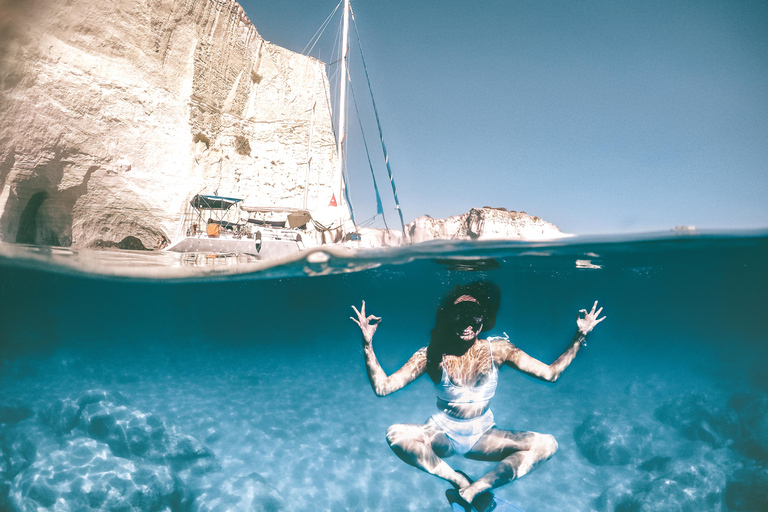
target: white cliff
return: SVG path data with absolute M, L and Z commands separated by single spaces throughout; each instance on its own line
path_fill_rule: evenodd
M 401 245 L 405 243 L 417 243 L 435 240 L 504 240 L 537 241 L 553 240 L 573 236 L 562 232 L 555 225 L 535 216 L 531 216 L 524 212 L 509 211 L 502 208 L 486 207 L 472 208 L 469 212 L 445 218 L 433 218 L 429 216 L 421 216 L 405 226 L 405 237 L 402 231 L 390 229 L 376 229 L 362 228 L 358 230 L 361 239 L 346 244 L 356 248 L 381 247 L 389 247 Z
M 328 83 L 323 63 L 265 42 L 235 0 L 67 0 L 0 0 L 0 241 L 86 247 L 101 246 L 154 247 L 160 238 L 177 239 L 181 219 L 195 193 L 212 193 L 244 199 L 246 204 L 259 206 L 308 207 L 324 225 L 338 225 L 349 220 L 335 171 L 337 158 L 328 102 Z M 368 248 L 439 239 L 551 239 L 566 236 L 553 225 L 526 214 L 485 207 L 445 219 L 418 218 L 406 227 L 406 232 L 360 229 L 361 240 L 349 244 Z M 339 206 L 328 206 L 333 194 Z
M 508 211 L 504 208 L 482 207 L 484 208 L 473 208 L 467 213 L 442 219 L 435 219 L 428 216 L 419 217 L 406 226 L 406 233 L 412 243 L 438 239 L 479 240 L 550 240 L 571 236 L 561 232 L 555 225 L 545 221 L 538 217 L 529 215 L 524 212 Z
M 349 216 L 345 207 L 327 208 L 332 194 L 341 202 L 338 177 L 334 176 L 336 155 L 327 99 L 328 84 L 323 63 L 265 42 L 235 0 L 105 0 L 33 1 L 0 0 L 0 241 L 83 246 L 115 244 L 134 236 L 146 247 L 154 246 L 159 237 L 174 238 L 180 219 L 194 193 L 213 193 L 242 198 L 249 204 L 301 207 L 306 203 L 327 225 Z M 311 106 L 316 103 L 311 149 L 309 153 Z

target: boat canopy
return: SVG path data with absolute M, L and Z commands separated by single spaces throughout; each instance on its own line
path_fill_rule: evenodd
M 241 210 L 250 213 L 259 213 L 263 214 L 274 213 L 287 213 L 287 222 L 289 227 L 294 228 L 299 228 L 304 226 L 313 219 L 309 211 L 305 209 L 299 208 L 272 206 L 241 206 Z
M 242 199 L 233 198 L 207 195 L 196 194 L 190 202 L 191 206 L 197 209 L 227 210 L 237 203 L 242 201 Z
M 304 213 L 309 214 L 308 210 L 300 208 L 285 207 L 273 206 L 256 206 L 244 205 L 240 207 L 244 211 L 251 213 Z

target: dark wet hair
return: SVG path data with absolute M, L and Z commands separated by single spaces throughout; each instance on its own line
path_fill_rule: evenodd
M 494 328 L 500 297 L 500 291 L 498 286 L 489 281 L 478 281 L 465 285 L 459 285 L 453 288 L 441 301 L 437 311 L 435 326 L 431 332 L 431 337 L 427 352 L 427 364 L 426 371 L 435 384 L 441 380 L 442 373 L 439 367 L 444 354 L 455 355 L 460 355 L 465 348 L 456 339 L 454 316 L 457 312 L 460 316 L 474 316 L 478 315 L 482 316 L 483 332 Z M 456 300 L 464 296 L 472 297 L 474 300 L 465 299 L 456 304 Z

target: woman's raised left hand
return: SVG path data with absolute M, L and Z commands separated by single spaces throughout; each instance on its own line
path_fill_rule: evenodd
M 603 309 L 601 306 L 598 310 L 597 308 L 598 302 L 596 300 L 590 312 L 585 309 L 582 309 L 577 316 L 577 325 L 580 332 L 587 335 L 597 324 L 603 321 L 607 317 L 598 318 Z M 584 315 L 582 319 L 582 314 Z

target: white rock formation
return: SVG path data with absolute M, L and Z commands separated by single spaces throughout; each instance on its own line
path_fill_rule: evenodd
M 359 240 L 347 241 L 345 245 L 356 248 L 383 247 L 397 246 L 406 243 L 416 243 L 434 240 L 515 240 L 526 241 L 553 240 L 573 236 L 560 231 L 555 225 L 523 212 L 508 211 L 504 208 L 487 207 L 473 208 L 467 213 L 442 219 L 421 216 L 405 226 L 405 238 L 401 231 L 392 229 L 378 229 L 362 228 L 358 229 Z
M 302 207 L 305 201 L 325 225 L 349 218 L 346 207 L 326 208 L 334 191 L 340 203 L 339 178 L 334 176 L 336 155 L 327 99 L 328 83 L 322 63 L 278 47 L 262 39 L 235 0 L 29 0 L 0 0 L 0 241 L 85 246 L 114 244 L 135 236 L 145 247 L 153 247 L 160 236 L 175 239 L 180 218 L 194 193 L 211 193 L 242 198 L 249 204 Z M 311 107 L 316 104 L 309 173 L 307 168 Z
M 551 240 L 571 236 L 561 232 L 556 226 L 537 217 L 528 215 L 524 212 L 508 211 L 504 208 L 482 207 L 484 208 L 473 208 L 467 213 L 442 219 L 435 219 L 428 216 L 419 217 L 405 227 L 409 240 L 414 243 L 437 239 L 478 240 Z

